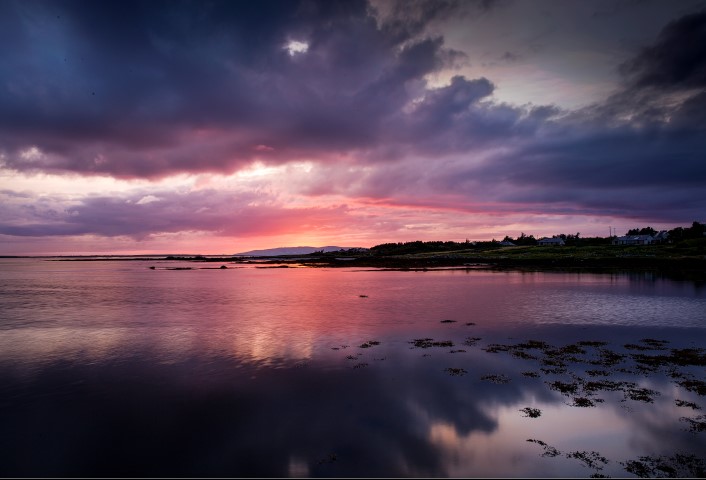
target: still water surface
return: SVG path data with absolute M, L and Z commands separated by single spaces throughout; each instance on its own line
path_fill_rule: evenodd
M 695 476 L 706 451 L 703 383 L 706 371 L 699 363 L 706 341 L 706 287 L 639 275 L 462 271 L 453 270 L 418 272 L 296 268 L 270 269 L 231 265 L 226 270 L 200 268 L 220 265 L 147 261 L 58 262 L 41 259 L 3 259 L 0 268 L 0 476 L 496 476 L 629 476 L 663 462 L 682 476 Z M 697 360 L 646 369 L 636 355 L 668 356 L 688 347 Z M 528 416 L 527 408 L 540 410 L 540 417 Z M 180 266 L 195 267 L 186 271 L 166 269 Z

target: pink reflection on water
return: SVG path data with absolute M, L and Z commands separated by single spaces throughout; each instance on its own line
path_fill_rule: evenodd
M 525 378 L 520 372 L 540 367 L 509 355 L 482 351 L 488 343 L 533 338 L 561 345 L 572 335 L 582 340 L 609 339 L 617 348 L 650 329 L 670 332 L 676 338 L 701 344 L 705 294 L 689 285 L 618 276 L 476 271 L 357 271 L 353 269 L 197 269 L 210 264 L 167 262 L 18 262 L 3 265 L 0 281 L 3 333 L 0 337 L 0 364 L 13 396 L 4 420 L 32 418 L 34 402 L 43 402 L 58 390 L 70 396 L 56 417 L 85 423 L 92 428 L 118 428 L 99 415 L 89 418 L 74 403 L 90 411 L 99 397 L 101 413 L 122 410 L 127 423 L 137 417 L 134 431 L 143 432 L 146 419 L 162 418 L 149 433 L 167 443 L 174 434 L 186 443 L 202 433 L 204 415 L 213 414 L 206 438 L 214 448 L 241 455 L 232 461 L 236 467 L 251 456 L 250 439 L 260 438 L 265 466 L 271 465 L 270 447 L 277 447 L 285 474 L 305 476 L 342 465 L 352 468 L 363 459 L 379 461 L 371 474 L 474 476 L 572 476 L 592 472 L 566 456 L 544 458 L 538 445 L 525 440 L 536 438 L 563 451 L 596 450 L 612 459 L 604 474 L 625 475 L 618 462 L 644 454 L 669 454 L 671 447 L 695 444 L 679 417 L 688 413 L 674 405 L 674 398 L 697 401 L 669 378 L 624 374 L 639 386 L 663 392 L 653 403 L 624 403 L 618 392 L 601 392 L 607 401 L 593 408 L 574 408 L 569 399 L 546 387 L 547 378 Z M 416 337 L 454 341 L 459 348 L 468 336 L 484 337 L 480 344 L 452 354 L 448 348 L 414 349 L 409 342 Z M 93 446 L 91 437 L 78 437 L 79 466 Z M 496 384 L 481 380 L 485 374 L 504 374 L 511 382 Z M 132 424 L 126 423 L 124 450 L 133 454 Z M 539 419 L 524 418 L 519 410 L 528 406 L 543 410 Z M 449 376 L 447 367 L 463 367 L 467 375 Z M 580 368 L 569 366 L 566 378 L 584 375 Z M 42 425 L 26 435 L 43 434 L 49 427 Z M 381 343 L 368 349 L 359 346 L 370 339 Z M 165 270 L 167 266 L 193 267 L 185 271 Z M 198 462 L 201 445 L 189 452 Z M 61 428 L 53 430 L 61 443 L 65 432 Z M 340 454 L 336 463 L 326 463 L 332 453 Z M 112 452 L 112 436 L 102 446 Z M 273 431 L 278 434 L 263 438 L 261 431 Z M 54 404 L 51 399 L 41 404 L 45 410 Z M 122 398 L 134 399 L 134 405 L 124 404 Z M 396 459 L 391 469 L 388 454 Z M 353 368 L 367 361 L 367 368 Z
M 215 264 L 164 262 L 44 262 L 28 260 L 3 264 L 3 304 L 5 333 L 0 340 L 0 359 L 22 362 L 50 361 L 57 357 L 80 357 L 96 361 L 148 351 L 166 363 L 193 356 L 227 356 L 261 364 L 307 359 L 341 345 L 357 345 L 368 340 L 394 339 L 406 340 L 438 330 L 438 335 L 473 333 L 456 329 L 469 321 L 477 324 L 475 331 L 511 332 L 518 327 L 551 323 L 580 324 L 699 326 L 703 321 L 702 311 L 706 311 L 706 297 L 690 290 L 690 286 L 647 281 L 642 284 L 624 276 L 474 271 L 403 272 L 397 271 L 361 271 L 353 269 L 277 269 L 239 268 L 200 270 Z M 443 319 L 456 319 L 455 331 L 438 324 Z M 182 272 L 162 269 L 184 265 L 195 269 Z

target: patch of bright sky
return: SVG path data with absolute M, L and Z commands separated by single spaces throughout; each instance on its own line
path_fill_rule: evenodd
M 8 170 L 0 169 L 0 189 L 9 189 L 19 192 L 27 192 L 39 195 L 48 194 L 61 194 L 83 196 L 90 193 L 111 191 L 116 192 L 131 190 L 137 186 L 150 184 L 148 181 L 126 181 L 103 176 L 87 177 L 76 175 L 28 174 Z
M 283 48 L 287 51 L 290 56 L 294 56 L 298 54 L 306 53 L 309 47 L 308 43 L 300 41 L 294 40 L 290 40 Z
M 659 32 L 669 21 L 704 7 L 703 0 L 677 2 L 655 1 L 636 2 L 608 0 L 586 2 L 571 0 L 561 1 L 537 0 L 531 2 L 523 1 L 502 3 L 477 17 L 458 16 L 448 19 L 444 23 L 430 27 L 430 31 L 443 35 L 446 47 L 462 51 L 467 55 L 467 63 L 438 76 L 435 81 L 444 83 L 456 73 L 471 78 L 486 77 L 497 86 L 494 96 L 497 100 L 517 104 L 554 105 L 572 109 L 602 100 L 618 87 L 620 80 L 618 69 L 620 64 L 654 41 Z
M 291 173 L 298 171 L 305 172 L 312 169 L 311 163 L 297 163 L 292 165 L 270 166 L 257 163 L 251 167 L 229 175 L 211 174 L 202 174 L 198 175 L 186 174 L 175 175 L 159 180 L 146 180 L 138 179 L 126 180 L 103 176 L 60 175 L 40 173 L 24 173 L 0 168 L 0 188 L 39 195 L 61 194 L 76 197 L 81 197 L 92 194 L 110 192 L 114 194 L 127 193 L 135 191 L 187 190 L 197 190 L 203 188 L 245 188 L 280 179 L 287 170 Z

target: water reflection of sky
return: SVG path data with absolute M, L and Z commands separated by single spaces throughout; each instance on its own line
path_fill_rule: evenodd
M 675 405 L 675 398 L 706 405 L 696 393 L 687 391 L 662 371 L 650 375 L 614 372 L 610 379 L 630 381 L 659 392 L 652 403 L 624 400 L 620 392 L 600 392 L 605 401 L 592 408 L 569 407 L 570 399 L 546 386 L 552 376 L 526 377 L 521 372 L 538 369 L 538 362 L 482 350 L 493 342 L 509 344 L 537 338 L 558 346 L 582 340 L 608 340 L 612 349 L 626 353 L 623 345 L 648 337 L 669 340 L 671 348 L 704 345 L 704 294 L 686 284 L 656 279 L 647 283 L 620 276 L 443 272 L 355 272 L 339 270 L 307 270 L 149 271 L 143 263 L 100 262 L 83 264 L 20 265 L 3 271 L 0 287 L 3 316 L 0 340 L 0 444 L 6 460 L 0 468 L 2 476 L 175 476 L 585 476 L 597 472 L 565 454 L 577 451 L 598 451 L 610 461 L 599 473 L 626 477 L 622 462 L 644 455 L 706 454 L 705 433 L 691 433 L 681 418 L 702 413 Z M 412 348 L 411 339 L 454 340 L 455 347 Z M 544 458 L 541 446 L 526 439 L 538 439 L 562 451 L 560 456 Z M 565 377 L 585 375 L 586 365 L 570 365 Z M 519 410 L 527 406 L 542 410 L 539 418 L 526 418 Z M 484 375 L 506 375 L 509 383 L 492 383 Z M 474 347 L 462 345 L 468 336 L 481 338 Z M 444 370 L 462 367 L 466 373 L 455 377 Z M 379 340 L 381 345 L 359 348 L 367 340 Z M 703 379 L 703 367 L 686 369 Z

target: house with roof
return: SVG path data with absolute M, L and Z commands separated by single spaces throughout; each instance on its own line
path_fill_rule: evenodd
M 648 245 L 654 243 L 654 238 L 650 235 L 627 235 L 625 236 L 617 237 L 612 240 L 612 245 Z
M 565 244 L 564 240 L 558 237 L 548 238 L 546 237 L 539 240 L 538 240 L 537 244 L 540 246 L 564 246 Z
M 516 244 L 510 241 L 506 240 L 499 242 L 500 247 L 501 246 L 516 246 Z
M 670 240 L 668 240 L 669 235 L 667 231 L 665 230 L 660 230 L 655 236 L 654 234 L 653 241 L 655 243 L 666 243 Z

